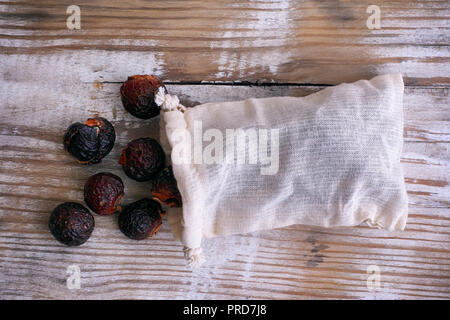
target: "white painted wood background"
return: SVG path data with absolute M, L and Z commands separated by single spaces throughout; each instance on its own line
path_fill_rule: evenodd
M 81 11 L 81 30 L 66 30 L 66 9 L 72 1 L 0 1 L 0 299 L 67 299 L 147 299 L 160 298 L 211 299 L 216 298 L 311 299 L 326 298 L 363 299 L 450 298 L 450 143 L 449 68 L 449 3 L 445 1 L 280 1 L 78 1 Z M 166 224 L 155 238 L 139 242 L 128 239 L 118 231 L 116 217 L 95 216 L 96 226 L 90 241 L 77 248 L 67 248 L 57 243 L 46 228 L 49 214 L 58 203 L 65 201 L 82 201 L 83 183 L 91 174 L 106 170 L 122 176 L 126 186 L 126 203 L 149 194 L 149 184 L 134 182 L 126 177 L 117 163 L 122 148 L 132 139 L 144 136 L 158 137 L 157 120 L 138 120 L 124 111 L 119 98 L 119 84 L 132 74 L 153 73 L 168 83 L 168 89 L 179 96 L 186 105 L 193 106 L 199 103 L 281 95 L 303 96 L 329 85 L 370 77 L 387 72 L 402 72 L 405 78 L 405 144 L 402 159 L 410 204 L 407 228 L 402 232 L 391 232 L 364 227 L 327 229 L 299 226 L 204 241 L 204 252 L 212 258 L 201 269 L 192 271 L 185 267 L 181 244 L 174 241 Z M 70 124 L 98 113 L 111 120 L 117 130 L 117 142 L 112 152 L 98 165 L 83 168 L 64 152 L 61 141 L 64 130 Z M 368 30 L 366 7 L 375 3 L 381 7 L 381 30 Z M 68 290 L 66 268 L 73 263 L 81 267 L 81 290 Z M 381 273 L 381 286 L 378 291 L 367 289 L 367 266 L 378 265 Z M 255 82 L 271 84 L 255 87 Z

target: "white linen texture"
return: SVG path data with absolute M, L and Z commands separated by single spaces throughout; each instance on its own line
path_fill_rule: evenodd
M 168 208 L 168 221 L 175 238 L 181 241 L 185 247 L 185 255 L 190 266 L 199 266 L 204 260 L 200 251 L 202 239 L 283 227 L 296 224 L 326 227 L 348 227 L 366 223 L 371 226 L 391 230 L 401 230 L 405 228 L 408 212 L 407 196 L 400 159 L 403 145 L 403 96 L 404 86 L 401 74 L 379 75 L 371 79 L 337 85 L 304 97 L 277 97 L 228 102 L 208 103 L 189 108 L 165 108 L 162 102 L 160 123 L 162 144 L 172 163 L 174 175 L 183 201 L 183 208 Z M 239 155 L 246 156 L 246 163 L 227 162 L 211 163 L 199 162 L 194 153 L 195 127 L 200 123 L 204 133 L 209 129 L 220 131 L 225 139 L 227 129 L 278 130 L 278 137 L 274 133 L 267 136 L 267 154 L 278 155 L 276 173 L 262 174 L 268 164 L 261 161 L 249 164 L 249 160 L 258 151 L 246 144 L 243 149 L 237 149 L 230 159 L 236 160 Z M 190 151 L 182 164 L 173 151 L 181 147 Z M 203 150 L 213 142 L 200 140 Z M 185 130 L 189 139 L 180 139 L 180 131 Z M 278 138 L 278 148 L 271 146 L 271 139 Z M 223 155 L 227 154 L 228 142 L 223 141 Z

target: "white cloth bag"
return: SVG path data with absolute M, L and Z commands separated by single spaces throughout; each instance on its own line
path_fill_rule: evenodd
M 176 97 L 158 92 L 157 103 L 161 105 L 161 143 L 170 154 L 174 173 L 183 202 L 183 208 L 169 208 L 168 220 L 175 238 L 182 241 L 189 264 L 196 265 L 203 261 L 200 253 L 201 239 L 222 235 L 238 234 L 299 224 L 325 227 L 354 226 L 366 222 L 371 226 L 393 230 L 404 230 L 408 213 L 407 196 L 400 160 L 403 142 L 403 80 L 400 74 L 389 74 L 348 84 L 344 83 L 304 97 L 277 97 L 230 102 L 208 103 L 189 108 L 181 106 Z M 278 154 L 278 171 L 264 174 L 264 168 L 268 168 L 268 163 L 258 159 L 257 163 L 250 163 L 250 157 L 255 158 L 255 148 L 250 148 L 250 139 L 232 156 L 226 149 L 232 142 L 226 140 L 226 130 L 239 128 L 272 133 L 257 138 L 266 154 Z M 200 161 L 199 155 L 209 154 L 218 156 L 213 164 Z M 223 136 L 223 159 L 220 163 L 220 137 L 218 130 Z M 246 155 L 245 163 L 236 163 L 239 156 Z M 207 146 L 217 142 L 214 154 Z M 278 148 L 271 144 L 278 140 Z

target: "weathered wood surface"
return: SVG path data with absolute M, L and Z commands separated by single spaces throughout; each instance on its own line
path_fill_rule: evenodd
M 158 138 L 157 121 L 141 121 L 127 114 L 120 105 L 119 84 L 88 83 L 67 87 L 66 98 L 71 104 L 61 103 L 62 90 L 28 83 L 24 89 L 18 84 L 8 88 L 21 96 L 27 92 L 43 93 L 37 100 L 43 105 L 30 105 L 17 108 L 15 97 L 9 96 L 2 110 L 0 188 L 1 196 L 0 245 L 1 272 L 0 291 L 4 298 L 216 298 L 425 298 L 450 296 L 450 246 L 449 186 L 450 176 L 448 150 L 448 119 L 443 121 L 438 113 L 448 111 L 448 93 L 446 88 L 436 89 L 410 87 L 406 88 L 405 107 L 406 140 L 403 161 L 410 203 L 410 214 L 406 232 L 390 232 L 362 227 L 354 228 L 324 229 L 301 226 L 204 241 L 205 255 L 212 257 L 203 268 L 193 272 L 185 268 L 180 244 L 173 240 L 167 226 L 153 239 L 137 242 L 125 238 L 117 228 L 116 217 L 96 217 L 96 227 L 92 237 L 83 247 L 66 248 L 56 242 L 47 231 L 48 214 L 59 202 L 73 200 L 82 201 L 82 186 L 89 175 L 105 170 L 114 172 L 125 180 L 127 203 L 148 194 L 149 183 L 138 183 L 126 178 L 117 162 L 121 150 L 130 139 L 148 135 Z M 101 164 L 89 167 L 78 166 L 63 150 L 61 143 L 62 132 L 72 121 L 85 118 L 97 112 L 112 120 L 118 134 L 117 145 Z M 216 100 L 226 100 L 277 95 L 304 95 L 320 88 L 295 86 L 267 87 L 170 85 L 168 90 L 179 95 L 187 105 Z M 65 287 L 66 267 L 72 264 L 80 265 L 82 272 L 82 290 L 70 291 Z M 382 290 L 371 292 L 366 287 L 366 270 L 368 265 L 378 265 L 381 271 Z M 426 112 L 432 105 L 437 114 Z
M 445 1 L 403 1 L 378 3 L 382 11 L 382 30 L 368 30 L 365 25 L 367 2 L 337 1 L 222 2 L 214 1 L 81 1 L 82 30 L 65 30 L 66 9 L 71 1 L 2 1 L 0 7 L 0 299 L 29 298 L 188 298 L 207 299 L 222 298 L 450 298 L 450 130 L 448 24 L 449 4 Z M 410 204 L 410 213 L 406 231 L 390 232 L 366 227 L 327 229 L 299 226 L 204 241 L 204 254 L 211 257 L 203 268 L 193 271 L 186 268 L 180 244 L 173 240 L 166 224 L 155 238 L 140 242 L 129 240 L 118 231 L 116 217 L 96 217 L 96 227 L 90 240 L 79 248 L 66 248 L 56 242 L 48 232 L 47 222 L 50 211 L 61 201 L 82 201 L 83 183 L 91 174 L 105 170 L 121 175 L 126 185 L 126 203 L 148 194 L 149 184 L 133 182 L 123 174 L 117 161 L 121 150 L 131 139 L 144 136 L 158 137 L 157 120 L 138 120 L 124 111 L 119 98 L 119 83 L 134 73 L 154 73 L 164 79 L 182 83 L 168 85 L 170 92 L 178 94 L 186 106 L 206 102 L 281 95 L 305 96 L 328 85 L 395 71 L 405 73 L 405 144 L 402 159 Z M 112 120 L 117 132 L 117 144 L 100 165 L 88 167 L 79 166 L 63 150 L 61 143 L 63 131 L 69 124 L 97 113 Z M 73 263 L 81 267 L 81 290 L 68 290 L 66 268 Z M 381 273 L 381 289 L 372 291 L 367 288 L 367 266 L 378 266 Z M 254 86 L 225 84 L 206 84 L 201 81 L 290 83 L 295 85 Z
M 21 54 L 28 62 L 31 56 L 42 66 L 63 60 L 70 66 L 85 65 L 92 71 L 84 77 L 109 81 L 122 81 L 124 75 L 147 72 L 160 75 L 163 79 L 175 81 L 250 81 L 331 84 L 367 78 L 377 74 L 402 71 L 408 84 L 448 84 L 449 42 L 448 24 L 450 5 L 448 1 L 353 1 L 349 0 L 267 1 L 171 1 L 161 0 L 143 1 L 103 0 L 99 1 L 83 0 L 75 2 L 81 9 L 81 30 L 66 30 L 66 8 L 75 3 L 71 0 L 0 1 L 0 49 L 7 54 Z M 365 10 L 374 3 L 381 8 L 381 29 L 368 30 L 366 23 L 369 14 Z

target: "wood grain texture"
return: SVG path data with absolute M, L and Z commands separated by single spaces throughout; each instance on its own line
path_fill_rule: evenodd
M 48 214 L 59 202 L 73 200 L 82 202 L 82 186 L 89 175 L 105 170 L 123 177 L 126 187 L 126 203 L 149 194 L 149 184 L 134 182 L 125 176 L 117 162 L 121 150 L 130 139 L 148 135 L 158 138 L 158 126 L 155 120 L 144 121 L 131 117 L 120 105 L 119 84 L 95 82 L 63 85 L 57 88 L 43 87 L 41 83 L 26 83 L 26 92 L 46 95 L 27 99 L 39 100 L 41 105 L 16 105 L 12 96 L 3 104 L 0 143 L 1 156 L 0 179 L 0 260 L 1 264 L 0 295 L 4 298 L 234 298 L 450 298 L 450 194 L 449 146 L 444 134 L 449 125 L 435 114 L 425 111 L 432 104 L 434 110 L 448 111 L 448 92 L 444 87 L 439 90 L 420 87 L 407 87 L 405 99 L 405 124 L 410 128 L 403 154 L 403 161 L 410 203 L 410 214 L 406 232 L 391 232 L 364 227 L 328 229 L 300 226 L 203 241 L 205 254 L 211 258 L 201 270 L 191 271 L 186 268 L 181 245 L 173 240 L 167 225 L 154 239 L 138 242 L 125 238 L 117 228 L 117 218 L 96 216 L 96 227 L 90 240 L 80 248 L 67 248 L 57 243 L 47 231 Z M 61 144 L 61 135 L 67 125 L 96 113 L 111 119 L 117 131 L 117 142 L 111 154 L 99 165 L 88 167 L 79 166 L 64 151 Z M 320 87 L 290 86 L 255 87 L 216 85 L 169 85 L 168 89 L 179 96 L 187 106 L 205 102 L 282 95 L 302 96 L 320 89 Z M 72 264 L 78 264 L 82 271 L 82 290 L 69 291 L 66 287 L 66 267 Z M 378 265 L 381 271 L 381 290 L 371 292 L 366 285 L 368 265 Z M 21 83 L 11 84 L 8 89 L 22 94 Z M 434 126 L 435 134 L 423 135 L 422 131 Z M 73 105 L 63 103 L 65 99 L 73 101 Z
M 212 299 L 216 298 L 311 299 L 325 298 L 362 299 L 450 298 L 450 130 L 448 1 L 270 1 L 80 1 L 82 29 L 70 31 L 65 28 L 66 8 L 72 1 L 0 1 L 0 299 L 34 298 L 87 299 Z M 402 159 L 410 206 L 407 227 L 404 232 L 391 232 L 364 227 L 327 229 L 297 225 L 276 230 L 205 240 L 204 251 L 210 258 L 202 269 L 192 271 L 185 267 L 181 244 L 174 241 L 166 223 L 155 238 L 139 242 L 128 239 L 117 228 L 117 217 L 95 216 L 96 227 L 90 240 L 79 248 L 67 248 L 57 243 L 46 228 L 49 214 L 58 203 L 65 201 L 82 201 L 83 183 L 90 175 L 102 171 L 110 171 L 122 177 L 126 186 L 126 202 L 131 202 L 149 194 L 149 183 L 136 183 L 124 175 L 117 161 L 123 147 L 132 139 L 145 136 L 158 137 L 157 119 L 141 121 L 125 112 L 119 98 L 119 84 L 132 74 L 152 73 L 167 81 L 169 90 L 189 106 L 207 102 L 282 95 L 303 96 L 340 82 L 348 82 L 387 72 L 402 72 L 405 76 L 405 142 Z M 113 151 L 98 165 L 83 168 L 64 152 L 61 141 L 64 130 L 73 122 L 83 120 L 97 113 L 111 120 L 117 131 L 117 141 Z M 366 9 L 369 4 L 378 4 L 382 11 L 382 30 L 368 30 Z M 66 268 L 73 263 L 81 267 L 81 290 L 68 290 Z M 381 289 L 372 291 L 367 288 L 367 267 L 377 265 L 381 272 Z M 249 85 L 267 82 L 272 85 Z
M 295 83 L 335 84 L 345 81 L 353 81 L 383 73 L 402 72 L 408 84 L 433 85 L 448 84 L 449 42 L 448 21 L 450 6 L 448 1 L 353 1 L 349 0 L 265 1 L 198 1 L 134 1 L 106 0 L 96 1 L 82 0 L 77 2 L 81 9 L 81 30 L 66 30 L 66 8 L 73 4 L 73 0 L 26 0 L 22 1 L 0 1 L 0 50 L 6 55 L 18 55 L 23 59 L 29 59 L 31 54 L 42 65 L 50 66 L 55 59 L 63 59 L 70 65 L 86 64 L 85 68 L 91 68 L 90 77 L 111 81 L 121 81 L 124 74 L 153 73 L 168 81 L 247 81 Z M 368 30 L 366 23 L 368 17 L 367 8 L 374 3 L 381 8 L 381 29 Z

